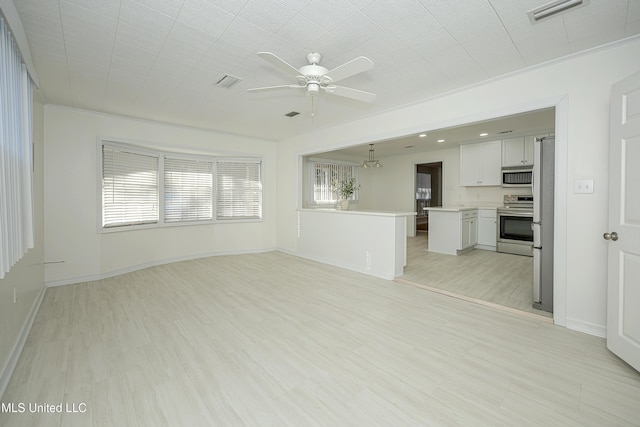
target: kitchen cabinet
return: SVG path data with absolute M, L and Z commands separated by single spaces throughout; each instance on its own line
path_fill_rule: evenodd
M 477 233 L 478 229 L 477 216 L 477 210 L 461 212 L 461 220 L 460 224 L 461 228 L 460 234 L 461 238 L 460 241 L 459 250 L 463 250 L 475 246 L 477 243 Z
M 428 208 L 429 212 L 429 251 L 434 252 L 452 255 L 457 255 L 463 251 L 474 247 L 477 243 L 477 233 L 478 229 L 477 214 L 477 209 L 461 208 Z
M 497 231 L 497 210 L 494 208 L 489 209 L 481 208 L 478 211 L 477 245 L 475 248 L 496 251 Z
M 460 148 L 460 186 L 497 186 L 501 185 L 501 157 L 502 141 L 491 141 L 491 142 L 462 145 Z
M 534 140 L 537 138 L 548 136 L 548 134 L 540 134 L 536 135 L 533 135 L 515 138 L 506 139 L 502 141 L 502 167 L 525 166 L 533 166 L 534 162 L 533 158 L 534 146 Z

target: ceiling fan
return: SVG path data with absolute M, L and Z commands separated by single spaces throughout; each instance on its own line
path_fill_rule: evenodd
M 247 89 L 248 92 L 256 92 L 293 89 L 298 90 L 304 89 L 308 95 L 315 96 L 323 90 L 327 93 L 365 102 L 374 102 L 376 94 L 352 88 L 337 85 L 333 83 L 371 69 L 374 64 L 369 58 L 361 56 L 331 70 L 327 69 L 319 64 L 322 58 L 321 53 L 311 53 L 307 55 L 308 64 L 297 69 L 274 54 L 269 52 L 258 52 L 259 56 L 290 76 L 296 78 L 296 84 L 273 86 Z

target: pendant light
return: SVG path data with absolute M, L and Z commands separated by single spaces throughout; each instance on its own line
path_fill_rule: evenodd
M 369 144 L 370 148 L 369 149 L 369 158 L 362 163 L 361 167 L 365 168 L 374 167 L 378 168 L 382 167 L 382 165 L 379 160 L 375 160 L 374 155 L 374 147 L 373 149 L 374 144 Z

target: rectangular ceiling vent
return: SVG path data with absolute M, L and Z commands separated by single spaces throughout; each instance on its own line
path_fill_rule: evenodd
M 242 80 L 241 78 L 235 76 L 229 75 L 224 75 L 223 77 L 219 79 L 216 83 L 217 86 L 229 89 L 234 86 Z
M 557 0 L 531 10 L 527 13 L 532 24 L 534 24 L 542 20 L 577 7 L 587 5 L 590 0 Z
M 292 111 L 286 114 L 284 115 L 288 117 L 293 117 L 300 114 L 301 113 L 294 111 Z

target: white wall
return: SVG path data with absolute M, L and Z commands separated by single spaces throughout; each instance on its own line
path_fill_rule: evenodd
M 45 256 L 48 261 L 57 263 L 46 265 L 45 276 L 46 285 L 57 285 L 97 279 L 157 264 L 212 255 L 266 251 L 276 247 L 276 144 L 269 141 L 108 115 L 50 105 L 44 108 L 45 130 Z M 110 233 L 99 233 L 99 180 L 97 142 L 99 138 L 144 144 L 169 151 L 178 149 L 207 154 L 254 156 L 263 158 L 264 189 L 263 212 L 264 221 L 256 222 L 168 227 Z
M 562 105 L 557 111 L 562 117 L 555 124 L 567 127 L 558 131 L 556 143 L 561 146 L 560 181 L 566 181 L 567 193 L 558 195 L 561 201 L 559 208 L 566 216 L 566 230 L 556 230 L 560 245 L 566 244 L 566 263 L 557 267 L 562 273 L 556 287 L 564 293 L 562 306 L 556 308 L 556 322 L 572 328 L 602 335 L 606 325 L 606 272 L 607 244 L 601 237 L 607 226 L 609 95 L 612 84 L 640 70 L 640 39 L 626 42 L 537 67 L 423 102 L 342 125 L 321 130 L 280 142 L 278 146 L 278 246 L 287 251 L 296 251 L 296 229 L 295 212 L 299 190 L 297 182 L 298 156 L 306 153 L 327 151 L 422 131 L 442 128 L 551 106 Z M 572 194 L 572 181 L 586 177 L 595 179 L 595 194 Z M 404 204 L 402 199 L 393 199 L 393 203 Z M 385 190 L 388 200 L 392 198 L 391 192 Z
M 33 179 L 34 201 L 34 248 L 30 249 L 22 259 L 6 274 L 4 279 L 0 279 L 0 396 L 8 382 L 9 376 L 17 359 L 18 353 L 21 349 L 21 340 L 25 339 L 29 331 L 30 322 L 33 318 L 43 295 L 44 289 L 43 257 L 44 251 L 43 202 L 44 198 L 43 189 L 43 107 L 37 96 L 34 96 L 33 111 L 34 172 Z M 17 302 L 13 302 L 14 287 L 17 295 Z

